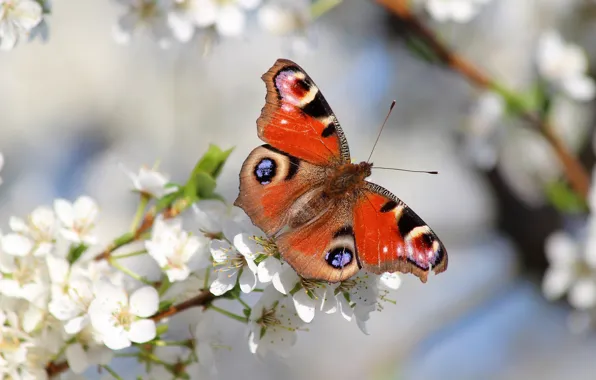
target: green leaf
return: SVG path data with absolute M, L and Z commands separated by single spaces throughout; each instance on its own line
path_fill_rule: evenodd
M 167 332 L 169 327 L 167 324 L 161 324 L 157 326 L 156 327 L 156 336 L 159 336 Z
M 232 152 L 234 148 L 224 151 L 216 145 L 210 145 L 208 150 L 198 162 L 192 172 L 184 188 L 184 195 L 192 202 L 202 199 L 223 199 L 221 196 L 215 193 L 216 184 L 216 179 L 219 175 L 227 159 Z
M 68 255 L 67 259 L 70 264 L 72 264 L 76 262 L 88 248 L 88 246 L 84 244 L 81 244 L 77 245 L 71 245 Z
M 157 309 L 161 311 L 169 309 L 174 303 L 174 301 L 172 300 L 164 300 L 159 303 L 159 308 Z
M 547 197 L 553 206 L 560 211 L 567 213 L 583 213 L 587 211 L 588 207 L 584 200 L 572 190 L 566 182 L 562 181 L 556 181 L 546 186 L 546 193 Z
M 223 151 L 218 146 L 211 144 L 208 150 L 199 161 L 195 167 L 192 173 L 200 171 L 207 173 L 215 179 L 218 177 L 227 159 L 232 152 L 233 148 Z

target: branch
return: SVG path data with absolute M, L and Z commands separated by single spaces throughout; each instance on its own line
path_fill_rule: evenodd
M 217 298 L 217 297 L 208 290 L 202 290 L 198 295 L 188 300 L 177 305 L 174 305 L 167 309 L 154 315 L 150 319 L 157 322 L 191 308 L 203 306 L 204 307 L 208 306 L 211 302 Z M 56 363 L 50 362 L 46 367 L 46 371 L 49 379 L 68 370 L 70 365 L 65 361 Z
M 590 178 L 588 173 L 576 157 L 571 154 L 565 145 L 555 133 L 551 125 L 537 116 L 533 111 L 528 109 L 516 94 L 501 86 L 493 79 L 477 68 L 470 62 L 449 48 L 411 12 L 408 0 L 375 0 L 400 18 L 406 25 L 408 32 L 413 33 L 426 44 L 447 67 L 460 74 L 471 83 L 477 87 L 497 92 L 511 105 L 517 109 L 519 117 L 527 122 L 542 134 L 553 149 L 564 168 L 564 172 L 575 192 L 585 200 L 588 196 L 590 185 Z

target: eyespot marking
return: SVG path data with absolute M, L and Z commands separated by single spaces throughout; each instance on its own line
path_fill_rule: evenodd
M 325 259 L 327 263 L 331 266 L 336 269 L 342 269 L 350 264 L 353 260 L 353 254 L 351 250 L 345 247 L 337 247 L 326 253 Z
M 266 157 L 260 160 L 257 164 L 254 169 L 254 174 L 257 180 L 261 185 L 265 185 L 269 184 L 276 174 L 277 166 L 274 160 L 270 158 Z

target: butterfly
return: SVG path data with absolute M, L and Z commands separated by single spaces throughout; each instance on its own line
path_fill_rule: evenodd
M 425 283 L 431 269 L 436 274 L 447 270 L 448 256 L 444 246 L 429 226 L 402 201 L 383 187 L 364 180 L 371 175 L 372 162 L 352 163 L 346 138 L 337 119 L 318 87 L 300 66 L 288 59 L 279 59 L 262 77 L 267 89 L 266 102 L 257 121 L 258 137 L 266 143 L 254 149 L 244 161 L 240 174 L 239 194 L 234 204 L 244 210 L 254 224 L 274 239 L 282 258 L 303 278 L 333 282 L 343 281 L 355 275 L 361 268 L 371 273 L 397 272 L 412 273 Z

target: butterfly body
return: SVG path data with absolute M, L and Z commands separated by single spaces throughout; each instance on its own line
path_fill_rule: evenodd
M 372 164 L 367 162 L 351 163 L 348 145 L 339 123 L 316 85 L 298 65 L 288 60 L 279 59 L 263 77 L 267 87 L 266 104 L 257 122 L 259 137 L 267 143 L 253 150 L 245 161 L 240 174 L 240 193 L 234 204 L 244 209 L 253 222 L 269 236 L 274 237 L 281 255 L 304 278 L 335 282 L 347 279 L 363 268 L 374 273 L 393 272 L 415 273 L 424 283 L 430 270 L 439 273 L 447 268 L 447 252 L 432 230 L 405 204 L 387 190 L 366 180 L 371 174 Z

